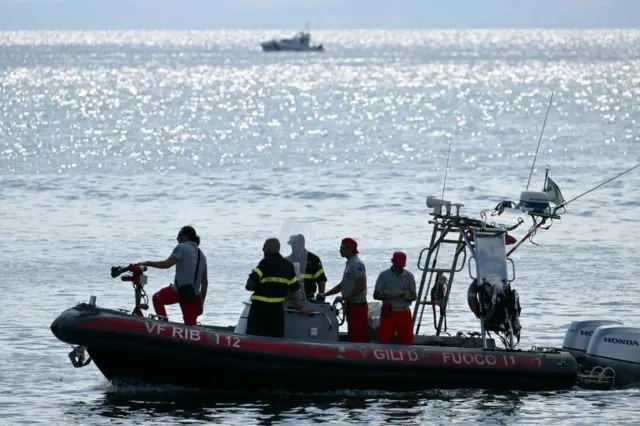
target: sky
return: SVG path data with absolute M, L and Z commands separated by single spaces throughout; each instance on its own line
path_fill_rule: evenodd
M 640 28 L 640 0 L 361 0 L 0 0 L 0 30 L 32 30 L 42 29 L 61 30 L 194 29 L 302 29 L 308 21 L 311 29 L 419 29 L 442 28 Z

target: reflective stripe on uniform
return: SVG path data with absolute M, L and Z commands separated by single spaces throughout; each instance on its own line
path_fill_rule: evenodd
M 284 302 L 285 298 L 284 297 L 280 298 L 272 298 L 261 296 L 256 295 L 252 295 L 250 299 L 251 300 L 260 301 L 270 303 L 275 303 Z
M 321 276 L 321 275 L 325 273 L 323 268 L 322 270 L 322 268 L 314 274 L 305 274 L 303 275 L 303 279 L 314 279 L 314 280 Z
M 290 292 L 298 290 L 300 286 L 292 263 L 285 259 L 278 253 L 266 253 L 264 257 L 252 271 L 249 277 L 256 285 L 250 300 L 275 304 L 284 302 L 287 296 Z
M 315 273 L 312 277 L 313 279 L 317 279 L 321 275 L 325 273 L 323 268 L 320 269 L 320 270 Z
M 291 285 L 297 282 L 297 277 L 294 277 L 294 278 L 290 280 L 285 278 L 273 277 L 265 277 L 260 280 L 260 284 L 265 283 L 271 282 L 272 283 L 282 283 L 284 284 Z
M 261 270 L 257 267 L 253 269 L 252 272 L 254 272 L 259 276 L 257 277 L 262 278 L 263 274 Z

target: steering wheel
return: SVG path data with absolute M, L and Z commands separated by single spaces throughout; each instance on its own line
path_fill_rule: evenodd
M 336 298 L 333 302 L 333 305 L 336 311 L 336 318 L 338 322 L 338 326 L 340 326 L 344 324 L 346 315 L 346 306 L 344 300 L 340 298 Z

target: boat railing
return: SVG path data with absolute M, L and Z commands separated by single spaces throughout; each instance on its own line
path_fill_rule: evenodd
M 453 281 L 455 274 L 462 271 L 467 260 L 466 246 L 469 244 L 464 232 L 464 226 L 477 224 L 472 219 L 460 216 L 460 208 L 465 205 L 458 203 L 453 203 L 433 197 L 427 197 L 427 206 L 433 208 L 432 216 L 435 217 L 428 222 L 433 226 L 431 240 L 428 247 L 422 249 L 418 257 L 417 268 L 423 272 L 421 278 L 416 301 L 414 305 L 413 321 L 416 335 L 419 334 L 424 314 L 424 310 L 427 305 L 432 304 L 434 311 L 434 326 L 436 330 L 435 336 L 439 336 L 442 331 L 443 324 L 446 324 L 446 310 Z M 435 306 L 433 300 L 429 300 L 431 287 L 437 274 L 449 274 L 446 278 L 444 300 L 441 306 L 441 314 L 436 326 L 435 321 Z M 446 245 L 453 246 L 453 256 L 451 264 L 442 267 L 437 263 L 441 248 Z M 452 211 L 452 207 L 457 208 L 454 214 Z

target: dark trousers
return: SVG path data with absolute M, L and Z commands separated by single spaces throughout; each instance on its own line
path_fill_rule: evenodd
M 247 320 L 246 334 L 270 337 L 284 337 L 285 322 L 283 302 L 275 303 L 271 303 L 259 301 L 252 301 L 249 314 Z
M 304 286 L 305 292 L 307 299 L 310 299 L 314 297 L 317 288 L 317 284 L 314 282 L 309 283 L 305 282 Z

